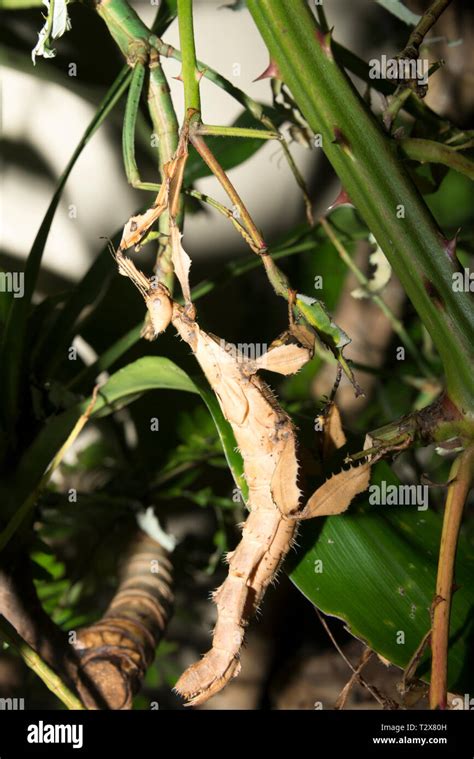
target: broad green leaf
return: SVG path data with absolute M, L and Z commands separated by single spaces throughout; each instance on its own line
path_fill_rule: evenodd
M 405 667 L 430 626 L 430 608 L 435 591 L 437 563 L 441 530 L 441 516 L 431 510 L 418 511 L 415 506 L 369 506 L 367 496 L 363 496 L 345 514 L 323 520 L 310 520 L 301 530 L 297 555 L 289 568 L 292 580 L 306 597 L 325 613 L 343 619 L 352 634 L 365 642 L 371 648 L 401 668 Z M 468 670 L 474 606 L 474 564 L 472 548 L 462 534 L 457 553 L 456 582 L 451 619 L 449 659 L 449 689 L 456 692 L 469 692 L 473 685 L 473 673 Z M 388 465 L 378 464 L 374 469 L 372 484 L 400 484 Z M 425 654 L 417 673 L 426 681 L 429 677 L 429 656 Z

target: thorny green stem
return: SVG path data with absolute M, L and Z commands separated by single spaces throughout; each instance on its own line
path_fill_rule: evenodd
M 329 36 L 322 35 L 304 0 L 247 0 L 248 7 L 270 52 L 303 115 L 314 132 L 322 135 L 323 149 L 356 207 L 384 252 L 431 336 L 443 362 L 448 395 L 465 415 L 474 415 L 474 383 L 472 372 L 474 357 L 474 318 L 471 293 L 453 291 L 453 275 L 459 271 L 459 264 L 429 211 L 396 155 L 396 144 L 383 133 L 335 59 Z

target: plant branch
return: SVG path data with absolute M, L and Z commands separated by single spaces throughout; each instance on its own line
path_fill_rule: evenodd
M 356 207 L 387 257 L 432 338 L 444 365 L 448 394 L 464 413 L 474 415 L 474 401 L 472 367 L 474 360 L 474 318 L 471 293 L 453 291 L 453 275 L 460 270 L 456 257 L 449 254 L 449 247 L 431 214 L 394 152 L 394 142 L 385 136 L 346 76 L 337 64 L 332 49 L 330 37 L 322 35 L 304 0 L 247 0 L 249 9 L 275 62 L 300 109 L 313 131 L 322 135 L 323 149 Z
M 199 73 L 196 58 L 193 21 L 192 0 L 178 0 L 178 16 L 180 40 L 182 52 L 182 77 L 184 85 L 186 118 L 191 120 L 195 118 L 200 120 L 201 107 L 199 87 Z
M 465 156 L 461 155 L 457 149 L 435 141 L 418 138 L 405 138 L 397 141 L 402 153 L 408 158 L 423 163 L 436 163 L 444 165 L 468 177 L 469 179 L 474 180 L 474 162 Z
M 452 0 L 433 0 L 429 8 L 424 13 L 412 31 L 406 44 L 402 52 L 399 54 L 399 58 L 408 58 L 413 59 L 418 57 L 420 47 L 426 35 L 439 18 L 444 11 L 450 4 Z
M 266 140 L 280 140 L 281 136 L 279 132 L 275 131 L 270 131 L 259 129 L 234 127 L 230 126 L 219 126 L 215 125 L 199 124 L 195 132 L 196 134 L 200 135 L 245 138 L 254 138 Z
M 0 614 L 0 636 L 14 648 L 16 649 L 28 667 L 44 682 L 47 687 L 68 709 L 81 710 L 85 708 L 80 701 L 54 671 L 39 655 L 32 647 L 28 645 L 4 616 Z
M 449 629 L 456 551 L 464 505 L 473 481 L 474 473 L 474 447 L 469 447 L 454 462 L 451 470 L 442 529 L 435 597 L 433 602 L 431 644 L 432 654 L 430 692 L 430 709 L 445 709 L 447 702 L 447 692 Z

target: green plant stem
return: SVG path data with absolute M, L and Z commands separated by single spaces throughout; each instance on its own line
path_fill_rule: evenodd
M 450 474 L 448 491 L 443 522 L 439 555 L 435 598 L 433 602 L 431 642 L 432 655 L 430 689 L 430 709 L 445 709 L 447 702 L 447 692 L 449 629 L 456 551 L 464 506 L 468 494 L 472 484 L 474 473 L 474 447 L 466 449 L 454 462 Z
M 378 306 L 391 324 L 394 331 L 400 338 L 415 361 L 421 372 L 427 377 L 431 377 L 432 373 L 429 368 L 424 363 L 420 357 L 420 352 L 405 329 L 402 322 L 398 319 L 382 297 L 375 293 L 370 295 L 370 299 Z M 347 266 L 354 274 L 361 285 L 365 287 L 369 284 L 369 280 L 356 264 L 344 246 L 335 234 L 330 224 L 324 218 L 320 218 L 320 223 L 341 258 Z
M 370 68 L 367 62 L 334 40 L 333 45 L 334 55 L 339 64 L 347 69 L 371 86 L 386 95 L 391 95 L 398 89 L 398 85 L 389 79 L 382 79 L 374 80 L 370 78 Z M 269 114 L 270 108 L 259 103 L 204 62 L 198 60 L 198 65 L 203 76 L 225 91 L 248 110 L 257 119 L 265 123 L 263 116 Z M 440 131 L 445 128 L 458 129 L 434 112 L 414 91 L 410 90 L 404 101 L 404 106 L 411 115 L 422 118 Z M 157 38 L 153 43 L 162 55 L 181 62 L 182 58 L 179 50 Z
M 453 169 L 474 181 L 474 162 L 465 156 L 459 153 L 457 149 L 435 141 L 418 138 L 404 138 L 397 142 L 402 152 L 407 158 L 423 163 L 436 163 L 441 164 Z
M 275 62 L 300 109 L 313 131 L 322 135 L 323 149 L 356 207 L 387 257 L 431 336 L 443 362 L 448 393 L 457 406 L 466 414 L 474 415 L 474 382 L 472 374 L 474 359 L 474 316 L 470 293 L 454 293 L 452 283 L 459 266 L 448 254 L 447 245 L 432 216 L 396 156 L 394 142 L 385 136 L 333 56 L 329 37 L 323 37 L 304 0 L 247 0 L 249 9 Z
M 259 129 L 234 127 L 230 126 L 207 125 L 201 123 L 194 132 L 200 135 L 243 138 L 254 138 L 266 140 L 280 140 L 280 133 L 276 131 L 270 131 Z
M 180 41 L 182 52 L 182 77 L 184 85 L 185 101 L 185 108 L 187 116 L 190 120 L 200 120 L 201 107 L 198 75 L 199 75 L 196 57 L 193 21 L 192 0 L 177 0 Z
M 25 663 L 45 684 L 50 691 L 70 710 L 83 710 L 85 708 L 81 702 L 71 691 L 61 679 L 38 654 L 34 649 L 25 642 L 6 618 L 0 614 L 0 636 L 14 648 L 16 649 Z
M 229 94 L 247 110 L 253 115 L 256 120 L 261 120 L 263 116 L 269 109 L 256 101 L 242 90 L 234 85 L 228 80 L 216 71 L 203 62 L 198 59 L 197 66 L 204 77 Z M 182 63 L 183 59 L 181 51 L 158 38 L 154 38 L 153 44 L 162 56 L 167 57 Z

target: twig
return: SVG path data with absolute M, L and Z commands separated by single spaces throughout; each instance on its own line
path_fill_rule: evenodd
M 360 682 L 360 674 L 362 670 L 369 661 L 373 654 L 372 650 L 368 648 L 365 648 L 355 670 L 337 698 L 333 708 L 336 710 L 343 710 L 350 692 L 355 682 Z
M 447 496 L 441 537 L 435 598 L 433 602 L 431 643 L 432 655 L 430 693 L 430 709 L 446 709 L 447 699 L 448 652 L 449 636 L 449 627 L 456 551 L 464 504 L 471 486 L 474 474 L 474 446 L 466 450 L 454 461 L 450 474 L 450 483 Z
M 399 691 L 403 697 L 410 688 L 415 677 L 416 670 L 425 651 L 430 642 L 431 628 L 425 634 L 413 654 L 408 664 L 405 668 Z
M 419 49 L 426 35 L 439 18 L 444 11 L 450 4 L 452 0 L 434 0 L 430 6 L 425 12 L 411 33 L 407 42 L 403 50 L 398 57 L 403 58 L 407 58 L 414 59 L 418 57 L 419 53 Z
M 337 642 L 325 619 L 318 609 L 314 607 L 317 615 L 320 621 L 337 651 L 351 670 L 357 677 L 360 684 L 367 689 L 376 701 L 385 709 L 389 700 L 381 696 L 377 689 L 370 685 L 357 671 L 353 664 L 347 657 Z
M 31 646 L 27 644 L 10 623 L 4 616 L 0 614 L 0 634 L 10 645 L 16 649 L 28 667 L 43 681 L 50 691 L 70 709 L 77 710 L 84 710 L 85 708 L 81 702 L 54 671 L 39 655 Z
M 396 142 L 407 158 L 424 163 L 438 163 L 447 166 L 468 177 L 469 179 L 474 180 L 474 162 L 467 157 L 462 155 L 458 152 L 458 148 L 451 147 L 440 142 L 418 138 L 405 138 Z

